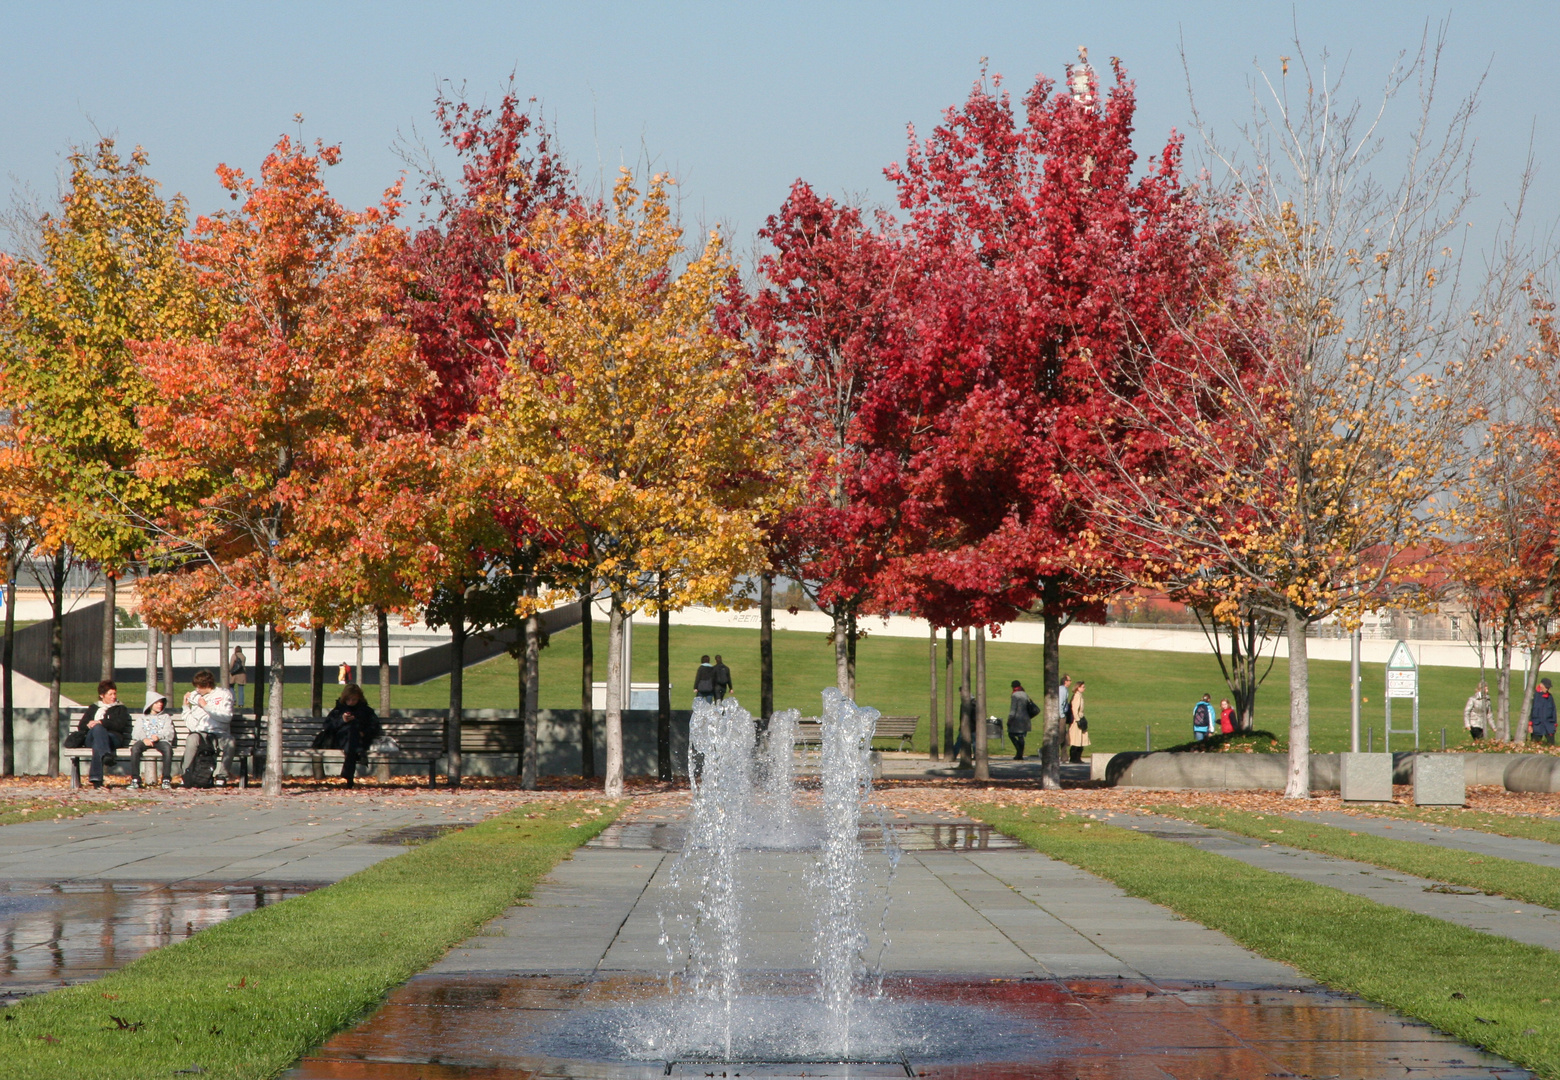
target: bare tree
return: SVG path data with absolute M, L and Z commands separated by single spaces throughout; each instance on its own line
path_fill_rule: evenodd
M 1259 69 L 1240 151 L 1228 152 L 1206 137 L 1217 175 L 1210 201 L 1236 228 L 1217 235 L 1200 312 L 1167 341 L 1144 341 L 1137 383 L 1114 389 L 1122 428 L 1108 482 L 1093 484 L 1095 530 L 1134 543 L 1144 581 L 1171 582 L 1199 574 L 1228 614 L 1244 608 L 1282 620 L 1288 645 L 1290 698 L 1288 798 L 1309 797 L 1309 687 L 1306 634 L 1312 624 L 1338 614 L 1348 623 L 1389 600 L 1401 604 L 1403 587 L 1420 576 L 1441 519 L 1435 500 L 1462 471 L 1464 432 L 1472 414 L 1464 349 L 1470 313 L 1461 283 L 1475 95 L 1459 101 L 1444 120 L 1436 103 L 1437 69 L 1445 38 L 1427 38 L 1416 55 L 1399 58 L 1372 113 L 1345 95 L 1324 54 L 1311 59 L 1297 40 L 1276 82 Z M 1417 108 L 1406 131 L 1385 130 L 1410 90 Z

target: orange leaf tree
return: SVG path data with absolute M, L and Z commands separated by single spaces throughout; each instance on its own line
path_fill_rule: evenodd
M 424 437 L 415 431 L 415 405 L 433 378 L 416 357 L 413 339 L 398 317 L 406 281 L 399 260 L 406 238 L 394 222 L 401 203 L 394 187 L 378 207 L 350 213 L 327 194 L 320 171 L 339 160 L 339 148 L 320 145 L 314 155 L 284 136 L 263 162 L 258 180 L 223 165 L 218 176 L 240 209 L 199 220 L 188 253 L 207 287 L 223 297 L 231 314 L 213 342 L 172 337 L 143 344 L 138 355 L 156 398 L 140 412 L 148 455 L 141 468 L 151 477 L 177 477 L 195 486 L 200 496 L 169 507 L 152 522 L 162 559 L 181 569 L 145 584 L 142 601 L 153 617 L 168 623 L 227 621 L 272 627 L 265 791 L 280 792 L 283 650 L 307 616 L 328 610 L 355 587 L 349 555 L 380 531 L 374 515 L 394 511 L 394 499 L 374 501 L 357 485 L 339 483 L 343 475 L 378 476 L 374 491 L 395 488 L 383 472 L 422 469 Z

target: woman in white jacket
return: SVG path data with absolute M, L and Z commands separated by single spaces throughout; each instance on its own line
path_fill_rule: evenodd
M 221 761 L 218 777 L 231 777 L 235 770 L 236 743 L 231 732 L 234 709 L 233 697 L 230 691 L 217 686 L 215 676 L 208 670 L 202 669 L 193 676 L 194 689 L 184 696 L 183 711 L 189 736 L 185 749 L 183 767 L 189 769 L 201 745 L 210 742 L 214 752 L 219 752 Z

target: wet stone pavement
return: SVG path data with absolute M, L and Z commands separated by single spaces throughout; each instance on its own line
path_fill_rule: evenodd
M 1104 1080 L 1285 1077 L 1416 1078 L 1530 1077 L 1527 1071 L 1366 1002 L 1316 986 L 1293 970 L 1245 951 L 1222 936 L 965 819 L 933 815 L 894 824 L 906 851 L 889 890 L 893 902 L 866 955 L 882 953 L 884 998 L 863 1006 L 866 1025 L 881 1015 L 899 1040 L 846 1063 L 666 1057 L 626 1049 L 642 1016 L 669 1001 L 661 913 L 674 894 L 667 877 L 683 832 L 679 816 L 644 814 L 611 829 L 554 870 L 527 906 L 515 907 L 403 987 L 363 1024 L 332 1039 L 288 1074 L 291 1080 L 537 1080 L 562 1078 L 923 1076 L 962 1080 Z M 811 917 L 802 871 L 813 856 L 803 851 L 752 851 L 742 854 L 747 910 L 742 1008 L 771 1012 L 811 996 Z
M 228 792 L 194 799 L 164 800 L 142 807 L 45 822 L 13 824 L 0 829 L 0 1006 L 25 995 L 97 978 L 158 947 L 180 941 L 208 926 L 339 880 L 455 824 L 481 819 L 491 808 L 433 804 L 427 799 L 356 797 L 266 799 Z

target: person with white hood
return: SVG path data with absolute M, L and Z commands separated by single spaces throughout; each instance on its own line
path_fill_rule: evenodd
M 227 689 L 218 687 L 211 671 L 203 669 L 193 675 L 194 689 L 184 696 L 183 709 L 188 734 L 182 766 L 188 771 L 202 745 L 209 742 L 222 761 L 219 777 L 232 778 L 235 766 L 236 744 L 231 732 L 234 709 L 233 696 Z
M 146 750 L 155 748 L 160 752 L 163 772 L 161 787 L 165 789 L 171 788 L 173 753 L 176 740 L 176 732 L 170 715 L 166 710 L 166 696 L 156 692 L 148 694 L 143 714 L 134 719 L 130 752 L 131 789 L 141 788 L 141 758 Z

